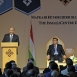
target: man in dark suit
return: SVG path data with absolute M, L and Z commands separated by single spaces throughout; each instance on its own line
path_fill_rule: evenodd
M 3 42 L 18 42 L 18 47 L 20 43 L 19 42 L 19 36 L 15 34 L 14 33 L 15 29 L 12 27 L 11 26 L 9 33 L 4 35 L 4 37 L 2 41 Z
M 53 38 L 53 44 L 49 46 L 49 48 L 47 52 L 47 56 L 48 60 L 59 60 L 57 61 L 62 62 L 63 61 L 63 57 L 66 58 L 65 53 L 63 49 L 62 45 L 58 44 L 58 39 L 57 38 Z M 63 55 L 63 56 L 62 57 L 62 55 Z

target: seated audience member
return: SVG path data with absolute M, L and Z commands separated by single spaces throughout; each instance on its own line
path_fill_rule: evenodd
M 12 69 L 16 70 L 17 72 L 21 73 L 21 69 L 18 67 L 17 66 L 14 60 L 11 60 L 10 62 L 12 65 Z
M 61 74 L 60 73 L 60 72 L 56 70 L 54 70 L 53 72 L 52 70 L 51 77 L 69 77 Z
M 2 75 L 2 71 L 0 67 L 0 75 Z
M 1 77 L 11 77 L 11 76 L 13 73 L 14 72 L 10 69 L 7 69 L 4 74 L 3 73 Z
M 72 66 L 70 66 L 67 68 L 68 72 L 75 72 L 75 67 L 71 65 Z
M 34 64 L 34 59 L 33 58 L 29 58 L 28 61 L 28 63 L 33 63 L 33 66 Z M 35 66 L 34 66 L 34 70 L 36 70 L 36 73 L 39 74 L 39 68 Z M 26 65 L 23 69 L 23 71 L 26 71 L 27 70 L 27 66 Z
M 5 66 L 4 73 L 5 74 L 1 75 L 7 77 L 12 75 L 13 74 L 18 74 L 16 75 L 20 76 L 20 71 L 17 70 L 20 69 L 16 66 L 15 61 L 10 61 L 6 63 Z
M 69 58 L 67 58 L 66 61 L 66 65 L 67 65 L 66 69 L 62 70 L 61 73 L 61 74 L 69 76 L 68 75 L 68 68 L 69 66 L 73 66 L 73 61 Z
M 10 62 L 8 62 L 5 64 L 4 73 L 5 73 L 7 69 L 11 69 L 12 65 Z
M 68 77 L 77 77 L 77 74 L 73 72 L 69 72 L 71 73 L 68 73 Z
M 68 76 L 71 77 L 77 77 L 77 74 L 75 72 L 75 67 L 73 66 L 69 66 L 68 69 Z
M 34 67 L 33 63 L 28 63 L 27 66 L 27 71 L 33 69 L 34 69 Z
M 49 68 L 45 68 L 43 72 L 44 73 L 50 72 L 50 68 L 48 67 Z
M 50 64 L 53 63 L 54 63 L 54 61 L 50 61 L 49 64 L 48 68 L 45 68 L 43 72 L 44 73 L 50 72 L 51 71 L 50 68 Z
M 77 64 L 73 66 L 75 67 L 75 70 L 76 74 L 77 72 Z
M 28 71 L 27 70 L 26 77 L 36 77 L 37 76 L 35 71 L 36 70 L 32 69 Z
M 51 72 L 53 72 L 55 70 L 60 71 L 58 69 L 58 65 L 53 61 L 51 61 L 49 66 L 50 70 L 50 72 L 44 73 L 44 76 L 47 77 L 51 77 Z
M 20 77 L 16 74 L 12 74 L 11 77 Z
M 57 70 L 53 70 L 51 74 L 51 77 L 56 77 L 60 74 L 59 73 Z
M 60 65 L 60 72 L 68 67 L 66 66 Z
M 36 76 L 39 77 L 45 77 L 43 73 L 40 73 Z
M 19 77 L 21 73 L 21 72 L 18 71 L 17 68 L 16 64 L 12 64 L 12 68 L 13 74 L 15 74 Z
M 27 64 L 26 70 L 21 73 L 21 77 L 25 77 L 27 72 L 30 70 L 34 69 L 34 67 L 33 62 L 32 64 L 31 62 Z

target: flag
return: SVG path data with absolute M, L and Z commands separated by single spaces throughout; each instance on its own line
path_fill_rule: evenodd
M 33 58 L 34 60 L 34 65 L 36 65 L 35 55 L 34 42 L 33 34 L 32 25 L 31 26 L 30 31 L 29 44 L 28 50 L 29 54 L 29 58 Z

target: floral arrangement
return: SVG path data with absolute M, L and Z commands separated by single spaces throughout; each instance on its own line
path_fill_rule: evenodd
M 77 56 L 76 58 L 73 54 L 73 56 L 68 57 L 71 59 L 73 59 L 71 60 L 75 63 L 77 63 Z

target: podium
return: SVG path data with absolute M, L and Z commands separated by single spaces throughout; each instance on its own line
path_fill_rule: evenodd
M 2 53 L 2 71 L 5 67 L 5 64 L 10 61 L 13 60 L 17 63 L 17 56 L 18 44 L 17 42 L 3 42 L 1 43 Z

